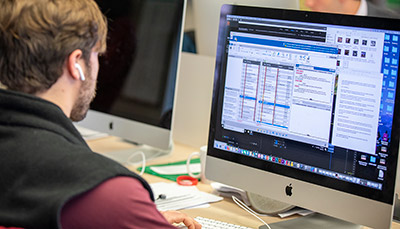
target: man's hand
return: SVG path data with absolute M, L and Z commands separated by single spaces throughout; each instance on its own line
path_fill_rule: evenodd
M 190 217 L 183 213 L 178 211 L 161 211 L 162 214 L 167 220 L 170 224 L 177 223 L 184 223 L 187 228 L 190 229 L 200 229 L 201 227 L 201 225 L 191 217 Z

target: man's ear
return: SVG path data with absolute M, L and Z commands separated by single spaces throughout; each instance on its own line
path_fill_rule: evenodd
M 79 69 L 76 64 L 77 64 L 80 66 L 82 66 L 83 65 L 79 63 L 83 63 L 82 58 L 82 52 L 80 49 L 76 49 L 68 56 L 66 64 L 67 69 L 71 76 L 74 80 L 81 80 L 84 76 L 82 77 L 83 72 L 81 68 Z

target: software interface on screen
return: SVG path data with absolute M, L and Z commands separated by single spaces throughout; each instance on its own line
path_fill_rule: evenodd
M 221 126 L 214 137 L 214 148 L 301 170 L 377 190 L 385 190 L 387 166 L 393 158 L 388 151 L 391 141 L 394 106 L 398 73 L 399 43 L 400 33 L 393 31 L 298 22 L 229 15 L 226 21 L 228 30 L 226 45 L 226 65 L 224 69 L 222 107 L 220 115 Z

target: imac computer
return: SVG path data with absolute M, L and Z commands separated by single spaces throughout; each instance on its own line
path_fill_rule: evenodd
M 325 223 L 344 222 L 376 228 L 391 228 L 399 145 L 400 109 L 399 80 L 400 24 L 398 20 L 290 10 L 224 5 L 222 9 L 217 51 L 206 168 L 206 178 L 233 186 L 286 203 L 316 211 L 314 217 L 295 219 L 296 228 L 312 228 L 299 223 L 312 223 L 312 219 L 321 217 L 327 219 Z
M 172 147 L 171 132 L 175 87 L 180 58 L 181 43 L 183 35 L 183 24 L 186 4 L 186 0 L 170 0 L 166 1 L 154 0 L 121 0 L 117 1 L 103 0 L 95 0 L 107 18 L 108 26 L 107 51 L 99 60 L 100 64 L 96 96 L 85 119 L 77 124 L 78 126 L 120 137 L 124 140 L 140 145 L 139 150 L 144 153 L 147 160 L 157 155 L 169 153 Z M 124 163 L 129 158 L 137 147 L 125 151 L 106 153 L 105 155 Z
M 299 9 L 299 0 L 192 0 L 193 14 L 193 18 L 194 22 L 196 50 L 198 54 L 203 55 L 215 57 L 216 51 L 218 31 L 219 14 L 222 4 L 228 4 L 241 5 L 254 6 L 275 8 L 290 9 Z

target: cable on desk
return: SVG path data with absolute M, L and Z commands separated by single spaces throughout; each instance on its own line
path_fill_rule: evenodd
M 255 212 L 250 208 L 246 205 L 240 200 L 234 196 L 232 196 L 232 200 L 240 207 L 244 210 L 251 214 L 259 220 L 264 224 L 270 229 L 272 228 L 263 220 L 259 217 L 258 217 L 256 212 Z
M 135 166 L 135 164 L 131 162 L 131 159 L 137 155 L 138 154 L 140 154 L 142 158 L 142 168 L 139 174 L 141 177 L 144 174 L 146 162 L 145 154 L 141 151 L 137 151 L 135 152 L 131 155 L 129 157 L 127 161 L 131 166 Z

